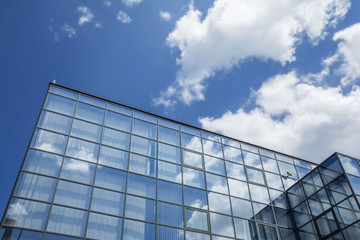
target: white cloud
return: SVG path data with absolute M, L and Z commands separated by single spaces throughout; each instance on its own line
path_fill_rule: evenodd
M 94 22 L 94 26 L 98 28 L 102 27 L 101 26 L 101 24 L 97 22 L 95 22 L 95 17 L 90 8 L 89 8 L 85 6 L 82 6 L 78 7 L 78 11 L 82 14 L 81 15 L 79 18 L 78 23 L 81 27 L 82 26 L 86 23 Z
M 112 4 L 113 3 L 109 0 L 104 0 L 103 2 L 105 6 L 110 7 Z
M 172 17 L 172 15 L 168 12 L 166 11 L 162 11 L 161 9 L 160 14 L 160 18 L 165 21 L 170 21 Z
M 66 23 L 61 26 L 61 30 L 68 38 L 72 38 L 72 37 L 76 36 L 76 31 L 73 27 Z
M 123 11 L 119 11 L 119 13 L 117 15 L 117 19 L 120 21 L 124 23 L 130 23 L 132 20 L 129 15 L 128 15 L 124 12 Z
M 285 64 L 295 60 L 294 54 L 298 43 L 302 41 L 302 36 L 307 36 L 312 43 L 316 44 L 327 35 L 327 28 L 335 25 L 347 12 L 350 6 L 349 0 L 294 0 L 290 1 L 276 0 L 246 0 L 242 1 L 234 0 L 216 0 L 205 16 L 191 4 L 187 13 L 178 20 L 174 29 L 168 36 L 166 41 L 170 47 L 179 49 L 181 54 L 177 61 L 180 66 L 176 80 L 168 89 L 160 93 L 160 97 L 153 100 L 156 105 L 172 106 L 179 101 L 189 105 L 194 101 L 204 100 L 204 93 L 206 89 L 206 82 L 217 71 L 229 69 L 249 57 L 256 57 L 263 60 L 271 59 Z
M 139 4 L 143 1 L 141 0 L 122 0 L 122 1 L 127 7 L 131 7 L 136 4 Z

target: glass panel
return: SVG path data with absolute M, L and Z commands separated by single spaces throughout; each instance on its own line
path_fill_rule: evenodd
M 102 139 L 102 143 L 108 145 L 118 148 L 122 149 L 127 150 L 129 149 L 130 139 L 130 134 L 114 130 L 108 128 L 104 128 L 103 136 Z
M 162 226 L 158 226 L 157 229 L 157 240 L 170 240 L 168 239 L 175 240 L 184 240 L 184 231 L 182 230 L 169 227 Z
M 45 237 L 45 240 L 80 240 L 80 238 L 76 238 L 65 236 L 55 235 L 57 234 L 51 234 L 47 233 Z
M 204 140 L 203 138 L 203 143 L 204 153 L 215 156 L 221 158 L 223 158 L 222 145 L 219 143 L 214 142 L 210 140 Z
M 83 236 L 84 234 L 86 223 L 87 216 L 87 212 L 79 210 L 63 207 L 53 205 L 50 215 L 49 222 L 47 227 L 47 231 L 52 232 L 65 234 L 70 235 L 79 236 Z
M 106 102 L 87 96 L 80 94 L 79 101 L 85 102 L 99 107 L 104 108 L 106 107 Z
M 261 157 L 261 158 L 264 170 L 275 173 L 279 174 L 279 170 L 277 165 L 277 161 L 273 159 L 262 156 Z
M 133 218 L 146 221 L 155 222 L 156 210 L 156 201 L 139 197 L 138 197 L 127 195 L 126 208 L 126 217 Z
M 258 239 L 256 236 L 256 227 L 254 222 L 252 221 L 245 220 L 236 218 L 234 218 L 235 229 L 236 233 L 236 237 L 239 239 L 244 239 L 248 240 L 253 239 Z
M 210 235 L 200 233 L 192 232 L 187 231 L 185 235 L 186 235 L 186 239 L 189 240 L 210 240 Z
M 360 194 L 360 178 L 354 176 L 348 175 L 348 177 L 352 187 L 353 187 L 353 189 L 356 194 Z
M 259 226 L 260 238 L 262 239 L 273 240 L 277 240 L 278 238 L 277 239 L 276 229 L 274 227 L 262 225 L 262 224 L 257 225 Z
M 298 166 L 308 169 L 310 169 L 309 163 L 296 159 L 294 159 L 294 163 Z
M 134 111 L 134 117 L 151 122 L 157 124 L 157 117 L 155 117 L 151 115 L 144 113 L 136 111 Z
M 205 167 L 207 171 L 220 174 L 223 175 L 225 175 L 225 171 L 224 160 L 208 156 L 205 155 L 204 157 L 205 163 Z
M 228 182 L 230 191 L 230 195 L 235 196 L 242 198 L 249 199 L 249 193 L 248 186 L 246 182 L 239 181 L 231 179 L 228 179 Z
M 298 179 L 298 176 L 296 171 L 294 165 L 289 164 L 279 161 L 278 162 L 279 168 L 282 175 L 284 176 L 288 176 L 288 173 L 290 173 L 292 178 Z
M 234 216 L 251 219 L 255 217 L 254 216 L 251 203 L 250 201 L 245 200 L 232 197 L 231 196 L 231 201 L 233 213 Z
M 62 97 L 52 94 L 49 93 L 46 100 L 44 107 L 44 108 L 61 113 L 72 116 L 74 113 L 75 108 L 76 104 L 76 101 Z
M 142 240 L 151 240 L 155 239 L 155 226 L 154 224 L 146 223 L 130 220 L 125 220 L 123 240 L 135 240 L 133 239 Z
M 184 164 L 203 169 L 202 156 L 203 155 L 195 153 L 183 150 L 183 162 Z
M 116 113 L 111 111 L 107 111 L 106 114 L 105 125 L 116 129 L 128 132 L 130 132 L 131 128 L 131 117 L 125 116 L 121 114 Z
M 253 201 L 257 201 L 262 203 L 269 204 L 270 202 L 269 196 L 268 193 L 267 188 L 251 184 L 249 184 L 250 194 L 251 192 L 251 197 Z
M 135 172 L 141 174 L 147 175 L 149 176 L 156 177 L 156 159 L 145 157 L 138 155 L 134 154 L 130 154 L 130 162 L 129 171 Z
M 175 182 L 180 183 L 182 182 L 181 167 L 177 165 L 161 161 L 158 161 L 158 178 L 166 180 Z
M 230 237 L 234 237 L 234 231 L 232 219 L 231 217 L 226 216 L 219 214 L 214 213 L 210 213 L 210 215 L 211 229 L 212 233 Z
M 206 192 L 202 190 L 184 186 L 184 205 L 196 208 L 207 209 L 208 207 L 207 200 L 207 196 Z
M 112 240 L 116 240 L 121 238 L 122 222 L 123 220 L 120 218 L 94 213 L 90 213 L 89 219 L 88 221 L 86 237 L 88 238 L 101 239 Z
M 208 173 L 206 173 L 207 189 L 210 191 L 214 191 L 226 194 L 228 194 L 228 188 L 226 179 L 227 178 L 216 175 Z
M 266 172 L 265 171 L 265 175 L 267 183 L 267 184 L 269 187 L 274 188 L 280 190 L 284 190 L 284 188 L 282 184 L 281 177 L 279 175 Z
M 243 143 L 241 143 L 241 148 L 244 150 L 252 152 L 258 154 L 259 152 L 258 153 L 258 148 L 252 145 L 247 144 Z
M 102 124 L 104 119 L 104 114 L 105 110 L 100 108 L 83 103 L 79 102 L 77 107 L 75 116 L 79 118 L 93 122 L 100 124 Z
M 67 137 L 63 135 L 50 132 L 43 130 L 37 129 L 33 138 L 31 145 L 31 147 L 40 149 L 46 151 L 62 154 L 63 154 L 65 149 L 67 138 Z
M 210 140 L 215 141 L 221 143 L 221 137 L 219 136 L 208 132 L 202 131 L 202 137 L 207 139 Z
M 346 172 L 350 174 L 352 174 L 356 176 L 360 176 L 360 167 L 357 161 L 358 160 L 353 159 L 340 155 L 338 155 L 345 171 Z
M 262 167 L 259 155 L 252 153 L 244 151 L 243 150 L 243 155 L 244 161 L 246 165 L 251 166 L 253 167 L 262 169 Z
M 66 97 L 72 98 L 76 100 L 77 100 L 78 96 L 78 94 L 74 92 L 58 87 L 56 87 L 52 85 L 53 86 L 50 86 L 49 92 L 55 93 Z
M 271 151 L 259 148 L 260 155 L 267 157 L 274 158 L 275 158 L 275 153 Z
M 178 204 L 182 204 L 182 187 L 181 185 L 168 182 L 164 181 L 158 180 L 158 200 L 159 200 L 176 203 Z
M 159 141 L 160 141 L 174 145 L 179 146 L 180 146 L 180 134 L 179 132 L 168 128 L 162 127 L 160 125 L 159 130 Z
M 29 231 L 20 229 L 8 228 L 2 228 L 0 231 L 0 239 L 5 240 L 37 240 L 42 239 L 43 235 L 43 233 L 41 232 Z
M 246 177 L 245 170 L 244 166 L 237 164 L 226 161 L 225 160 L 227 175 L 229 177 L 235 178 L 237 179 L 246 181 Z
M 97 186 L 111 189 L 119 191 L 125 191 L 126 181 L 126 172 L 105 167 L 99 166 L 97 168 L 95 184 Z
M 161 118 L 159 118 L 159 124 L 164 126 L 167 127 L 172 128 L 178 130 L 179 130 L 180 127 L 179 124 L 178 124 L 174 122 L 168 121 Z
M 256 169 L 246 168 L 247 173 L 248 177 L 248 179 L 249 181 L 264 185 L 265 184 L 264 180 L 263 173 L 262 171 L 254 170 Z
M 58 176 L 60 168 L 62 161 L 62 157 L 61 157 L 57 155 L 30 149 L 27 155 L 23 169 L 23 170 L 48 175 L 54 176 Z
M 205 188 L 205 183 L 204 172 L 188 168 L 184 167 L 183 168 L 183 182 L 184 184 L 192 186 L 201 188 Z
M 145 155 L 156 158 L 157 156 L 157 142 L 143 138 L 135 136 L 132 136 L 131 145 L 131 151 L 144 155 Z
M 20 199 L 13 198 L 10 204 L 6 214 L 3 220 L 3 224 L 9 226 L 20 227 L 33 229 L 40 230 L 44 230 L 46 222 L 47 217 L 49 212 L 50 205 L 48 204 L 31 201 Z
M 157 125 L 143 121 L 136 119 L 134 119 L 133 122 L 133 126 L 132 133 L 138 135 L 148 138 L 155 139 L 156 141 L 157 137 Z
M 135 174 L 130 173 L 128 177 L 128 181 L 127 192 L 130 193 L 141 196 L 152 198 L 156 198 L 156 179 L 151 178 Z
M 91 210 L 110 214 L 115 215 L 121 216 L 123 215 L 125 195 L 121 193 L 106 190 L 95 188 L 94 187 L 91 205 Z
M 293 162 L 291 158 L 287 156 L 277 153 L 276 152 L 276 157 L 277 159 L 288 163 L 293 164 Z
M 181 125 L 181 131 L 184 132 L 199 136 L 200 136 L 200 130 L 190 127 L 183 125 Z
M 275 224 L 275 219 L 273 213 L 272 207 L 273 206 L 256 203 L 253 202 L 253 206 L 254 210 L 255 219 L 262 222 L 273 224 Z
M 19 179 L 14 195 L 17 196 L 39 200 L 51 202 L 53 197 L 53 194 L 55 189 L 56 179 L 50 178 L 28 173 L 22 173 Z
M 222 136 L 223 144 L 224 144 L 238 148 L 240 148 L 240 143 L 237 141 L 233 140 L 223 137 Z
M 57 189 L 54 200 L 54 203 L 82 208 L 89 208 L 89 203 L 90 201 L 92 188 L 84 185 L 69 182 L 60 180 L 58 184 Z
M 304 177 L 305 175 L 311 171 L 311 170 L 296 166 L 297 171 L 300 179 Z
M 77 137 L 88 140 L 98 142 L 100 141 L 101 131 L 102 131 L 102 127 L 98 125 L 75 119 L 74 118 L 73 127 L 72 125 L 71 135 Z
M 100 145 L 89 142 L 73 138 L 70 138 L 68 144 L 66 152 L 66 155 L 72 157 L 92 162 L 96 162 L 97 161 L 99 146 Z
M 224 195 L 215 193 L 213 192 L 209 192 L 208 194 L 209 208 L 212 212 L 213 211 L 230 215 L 231 213 L 229 196 Z
M 182 227 L 184 226 L 183 219 L 183 207 L 181 207 L 176 205 L 160 202 L 158 202 L 158 210 L 157 215 L 158 213 L 157 219 L 158 223 L 163 224 L 169 225 L 171 226 Z
M 207 214 L 206 212 L 198 211 L 190 209 L 186 209 L 186 227 L 200 230 L 207 231 L 208 231 L 208 223 L 207 225 L 208 219 Z
M 184 133 L 181 133 L 181 139 L 182 147 L 185 148 L 200 152 L 202 152 L 202 147 L 201 138 Z
M 181 157 L 180 148 L 174 147 L 166 144 L 158 143 L 159 150 L 158 157 L 160 159 L 176 163 L 181 164 Z
M 93 184 L 95 168 L 95 165 L 81 161 L 67 158 L 65 158 L 61 172 L 60 177 L 63 178 L 87 184 Z
M 110 110 L 120 113 L 125 114 L 131 116 L 132 116 L 132 110 L 129 109 L 121 106 L 110 103 L 108 103 L 107 109 Z
M 50 112 L 44 110 L 41 115 L 38 125 L 38 127 L 47 129 L 65 134 L 68 134 L 70 129 L 72 118 L 68 117 L 58 114 Z
M 127 170 L 128 166 L 129 153 L 125 151 L 120 150 L 104 146 L 101 146 L 100 151 L 99 160 L 99 164 L 121 169 L 126 170 Z
M 227 146 L 223 146 L 224 152 L 224 158 L 231 161 L 243 164 L 242 153 L 240 149 L 235 148 Z

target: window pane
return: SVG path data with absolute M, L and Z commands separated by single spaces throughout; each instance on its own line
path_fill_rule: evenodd
M 56 87 L 52 85 L 51 87 L 50 85 L 50 89 L 49 92 L 55 93 L 59 95 L 60 95 L 77 100 L 78 96 L 78 94 L 74 92 L 58 87 Z
M 241 219 L 234 218 L 234 221 L 236 233 L 236 237 L 240 239 L 244 239 L 248 240 L 253 239 L 259 239 L 255 236 L 257 235 L 256 230 L 255 222 Z
M 228 188 L 226 179 L 227 178 L 216 175 L 208 173 L 206 173 L 207 189 L 210 191 L 214 191 L 226 194 L 228 194 Z
M 259 155 L 252 153 L 244 151 L 243 152 L 243 156 L 245 164 L 246 165 L 251 166 L 253 167 L 262 169 L 261 163 Z
M 249 193 L 248 186 L 246 182 L 239 181 L 231 179 L 228 179 L 228 182 L 230 191 L 230 195 L 242 198 L 249 199 Z
M 111 189 L 119 191 L 125 191 L 126 181 L 126 172 L 105 167 L 99 166 L 98 165 L 97 170 L 95 184 L 97 186 Z
M 189 187 L 185 186 L 184 187 L 184 203 L 187 207 L 188 206 L 196 208 L 206 209 L 208 208 L 207 199 L 207 195 L 205 191 Z
M 243 143 L 241 143 L 241 148 L 244 150 L 258 154 L 259 152 L 258 153 L 258 148 L 252 145 L 247 144 Z
M 67 158 L 65 158 L 61 172 L 60 177 L 63 178 L 87 184 L 93 184 L 95 168 L 95 165 L 81 161 L 73 159 Z
M 157 124 L 157 117 L 155 117 L 151 115 L 144 113 L 136 111 L 134 111 L 134 117 L 150 122 Z
M 66 155 L 72 157 L 92 162 L 96 162 L 97 161 L 99 145 L 90 142 L 77 139 L 73 138 L 70 138 L 68 144 L 66 152 Z
M 205 155 L 204 157 L 205 161 L 205 167 L 207 171 L 220 174 L 223 175 L 225 175 L 225 171 L 224 160 L 208 156 Z
M 133 239 L 142 240 L 151 240 L 155 239 L 155 225 L 153 224 L 136 221 L 130 220 L 125 220 L 124 233 L 123 239 L 126 240 L 135 240 Z
M 259 226 L 260 237 L 261 239 L 265 239 L 265 238 L 269 240 L 275 240 L 279 239 L 277 237 L 276 229 L 274 227 L 262 225 L 262 224 L 257 225 Z
M 131 117 L 130 117 L 120 114 L 111 111 L 107 111 L 106 114 L 105 125 L 116 129 L 128 132 L 130 132 L 131 128 Z
M 215 156 L 220 158 L 224 158 L 223 157 L 222 147 L 220 143 L 217 143 L 210 140 L 207 140 L 203 139 L 203 143 L 204 153 Z
M 41 115 L 38 125 L 40 128 L 44 128 L 47 129 L 61 133 L 68 134 L 70 129 L 72 118 L 68 117 L 58 114 L 50 112 L 44 110 Z
M 91 205 L 91 210 L 96 211 L 102 212 L 114 215 L 122 216 L 123 215 L 125 195 L 121 193 L 106 190 L 102 189 L 94 188 L 93 193 Z
M 209 204 L 209 208 L 212 212 L 213 211 L 226 214 L 231 214 L 230 203 L 229 196 L 224 195 L 211 192 L 209 192 L 208 195 Z
M 131 146 L 131 151 L 134 152 L 156 158 L 157 156 L 157 142 L 155 141 L 139 137 L 133 136 L 132 135 Z
M 101 146 L 100 151 L 99 160 L 99 164 L 121 169 L 126 170 L 127 170 L 128 166 L 128 162 L 129 154 L 128 152 L 108 147 L 104 146 Z
M 21 175 L 15 191 L 14 195 L 17 196 L 39 200 L 51 202 L 52 200 L 53 194 L 55 189 L 56 179 L 37 175 L 28 173 L 22 173 Z
M 276 159 L 286 162 L 293 164 L 293 162 L 291 158 L 287 156 L 280 154 L 276 153 Z
M 207 223 L 208 221 L 207 217 L 207 213 L 190 209 L 186 209 L 186 227 L 200 230 L 207 231 L 208 231 L 208 227 Z
M 42 239 L 43 235 L 43 232 L 29 231 L 21 229 L 7 228 L 2 228 L 0 231 L 0 239 L 5 240 L 37 240 Z
M 138 135 L 148 138 L 155 139 L 156 141 L 157 137 L 157 125 L 143 121 L 136 119 L 134 119 L 133 122 L 133 126 L 132 133 Z
M 190 127 L 183 125 L 181 125 L 181 131 L 184 132 L 199 136 L 200 136 L 200 130 Z
M 40 149 L 46 151 L 62 154 L 63 154 L 65 149 L 67 138 L 67 137 L 63 135 L 50 132 L 43 130 L 37 129 L 33 138 L 32 142 L 31 147 Z
M 54 205 L 52 208 L 49 221 L 47 228 L 47 231 L 52 232 L 66 234 L 76 236 L 83 236 L 84 234 L 86 223 L 87 215 L 86 211 L 77 210 L 69 208 L 57 206 Z
M 250 201 L 245 200 L 232 197 L 231 196 L 231 201 L 233 213 L 234 216 L 245 218 L 252 219 L 254 216 L 251 203 Z
M 200 154 L 195 153 L 183 150 L 183 162 L 184 164 L 203 169 L 202 155 Z
M 264 170 L 275 173 L 279 174 L 279 170 L 277 165 L 277 161 L 271 158 L 266 158 L 268 157 L 261 156 L 261 158 Z
M 224 158 L 227 160 L 243 164 L 242 153 L 240 149 L 235 148 L 227 146 L 223 146 L 224 152 Z
M 91 195 L 91 192 L 92 188 L 81 184 L 78 184 L 60 180 L 57 187 L 56 196 L 55 194 L 54 202 L 57 203 L 64 205 L 77 207 L 82 208 L 89 208 L 89 204 Z
M 246 177 L 245 170 L 244 166 L 242 165 L 237 164 L 226 161 L 225 160 L 226 166 L 227 176 L 230 177 L 235 178 L 237 179 L 246 181 Z
M 202 152 L 202 147 L 201 138 L 184 133 L 181 133 L 181 139 L 182 147 L 185 148 L 200 152 Z
M 181 204 L 182 204 L 182 186 L 178 184 L 168 182 L 164 181 L 158 180 L 158 200 L 159 200 L 176 203 Z
M 281 173 L 283 176 L 287 176 L 288 174 L 289 173 L 290 173 L 292 178 L 298 179 L 297 173 L 295 169 L 294 165 L 281 162 L 282 161 L 278 161 L 279 168 Z
M 189 240 L 210 240 L 210 235 L 199 233 L 187 231 L 186 234 L 186 239 Z
M 183 167 L 183 180 L 184 184 L 192 186 L 201 188 L 205 188 L 205 185 L 204 172 L 188 168 Z
M 121 106 L 109 103 L 108 104 L 107 109 L 110 110 L 120 113 L 127 115 L 132 116 L 132 110 L 129 109 Z
M 127 195 L 126 208 L 126 217 L 133 218 L 146 221 L 155 222 L 156 210 L 156 201 L 139 197 L 138 197 Z
M 350 174 L 352 174 L 356 176 L 360 176 L 360 167 L 357 161 L 358 160 L 353 159 L 340 155 L 339 156 L 339 157 L 345 171 L 346 172 Z
M 31 201 L 20 199 L 13 198 L 10 204 L 6 214 L 4 218 L 3 224 L 9 226 L 20 227 L 40 230 L 44 230 L 46 222 L 47 217 L 49 212 L 50 206 L 49 204 L 42 203 Z
M 176 163 L 181 164 L 181 157 L 180 148 L 171 146 L 166 144 L 158 143 L 159 149 L 159 154 L 158 158 L 161 159 L 172 162 Z
M 215 141 L 220 143 L 221 141 L 221 137 L 219 136 L 208 132 L 202 131 L 202 137 L 210 140 Z
M 224 144 L 238 148 L 240 148 L 240 143 L 237 141 L 232 140 L 224 137 L 222 137 L 223 143 Z
M 112 240 L 116 240 L 121 238 L 122 223 L 122 219 L 120 218 L 94 213 L 90 213 L 90 214 L 87 227 L 87 232 L 86 237 L 89 238 L 101 239 Z
M 145 157 L 138 155 L 134 154 L 130 154 L 130 164 L 129 169 L 130 171 L 154 177 L 156 177 L 156 167 L 157 169 L 156 163 L 156 159 Z
M 183 227 L 184 226 L 183 221 L 183 208 L 179 206 L 171 204 L 160 202 L 158 202 L 158 218 L 157 216 L 158 223 L 163 224 L 179 227 Z
M 265 184 L 263 174 L 263 172 L 261 171 L 249 168 L 246 168 L 247 174 L 248 175 L 248 179 L 249 181 L 264 185 Z
M 129 148 L 130 136 L 131 135 L 126 133 L 114 130 L 108 128 L 104 128 L 103 136 L 102 139 L 102 143 L 108 145 L 118 148 L 126 150 L 130 149 Z
M 74 118 L 73 127 L 72 125 L 71 135 L 77 137 L 88 140 L 98 142 L 100 141 L 100 139 L 102 127 L 98 125 L 75 119 Z
M 162 127 L 160 125 L 159 130 L 159 141 L 160 141 L 174 145 L 179 146 L 180 146 L 180 134 L 179 132 L 168 128 Z
M 77 108 L 75 116 L 79 118 L 93 122 L 100 124 L 102 124 L 104 119 L 104 114 L 105 110 L 100 108 L 83 103 L 79 102 Z
M 106 104 L 104 101 L 97 99 L 87 96 L 80 94 L 79 101 L 85 102 L 90 104 L 93 105 L 103 108 L 105 108 Z
M 179 124 L 178 124 L 174 122 L 168 121 L 161 118 L 159 118 L 159 124 L 166 127 L 172 128 L 178 130 L 179 130 L 180 127 Z
M 158 224 L 157 236 L 157 240 L 184 240 L 184 231 L 180 229 L 170 228 L 172 227 L 159 226 Z
M 156 179 L 151 178 L 135 174 L 130 173 L 128 179 L 128 185 L 127 192 L 130 193 L 141 196 L 152 198 L 156 198 Z
M 210 213 L 210 217 L 211 227 L 212 233 L 230 237 L 234 237 L 234 231 L 232 219 L 231 217 L 226 216 L 214 213 Z
M 270 173 L 266 172 L 265 173 L 267 184 L 269 187 L 274 188 L 280 190 L 284 190 L 284 187 L 283 187 L 280 175 Z
M 182 182 L 181 167 L 177 165 L 161 161 L 158 161 L 158 178 L 166 180 L 175 182 L 180 183 Z
M 251 192 L 251 197 L 253 201 L 257 201 L 262 203 L 269 204 L 270 202 L 269 196 L 268 193 L 267 188 L 251 184 L 249 184 L 250 194 Z
M 74 113 L 75 108 L 76 104 L 76 101 L 62 97 L 52 94 L 49 93 L 46 100 L 44 107 L 45 108 L 49 110 L 55 111 L 61 113 L 72 116 Z
M 64 236 L 53 234 L 51 234 L 47 233 L 45 237 L 45 240 L 81 240 L 78 238 L 76 238 Z
M 60 168 L 62 161 L 62 157 L 61 157 L 57 155 L 30 149 L 27 155 L 23 169 L 24 170 L 37 173 L 54 176 L 58 176 Z

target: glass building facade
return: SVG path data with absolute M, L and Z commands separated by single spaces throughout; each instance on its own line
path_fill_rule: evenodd
M 339 154 L 335 154 L 319 165 L 164 118 L 57 85 L 50 84 L 39 118 L 6 210 L 0 224 L 0 240 L 35 239 L 58 240 L 93 239 L 107 240 L 144 239 L 170 240 L 293 239 L 360 239 L 360 213 L 358 201 L 360 193 L 360 168 L 358 160 Z

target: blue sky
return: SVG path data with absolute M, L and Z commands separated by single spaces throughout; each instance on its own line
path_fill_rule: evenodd
M 181 1 L 158 0 L 56 1 L 52 0 L 22 1 L 0 1 L 0 36 L 1 124 L 0 179 L 1 184 L 0 211 L 2 215 L 22 161 L 41 107 L 49 82 L 55 79 L 59 84 L 164 116 L 313 161 L 320 162 L 337 150 L 359 158 L 360 98 L 359 80 L 360 71 L 360 2 L 347 0 L 253 0 Z

